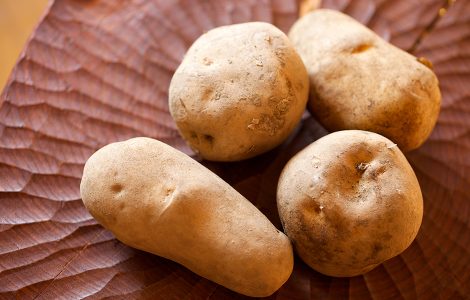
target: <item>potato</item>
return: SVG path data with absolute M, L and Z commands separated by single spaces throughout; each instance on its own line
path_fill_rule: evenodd
M 417 234 L 422 220 L 423 210 L 423 202 L 420 187 L 414 172 L 405 157 L 395 144 L 383 136 L 366 131 L 351 130 L 332 133 L 316 141 L 294 156 L 284 168 L 280 177 L 277 192 L 277 204 L 284 230 L 291 240 L 297 253 L 310 267 L 326 275 L 341 277 L 353 276 L 365 273 L 387 260 L 399 254 L 409 246 Z
M 94 218 L 106 228 L 113 232 L 117 239 L 130 246 L 176 261 L 196 273 L 239 293 L 251 296 L 268 296 L 278 289 L 289 277 L 293 268 L 293 256 L 291 244 L 287 237 L 281 232 L 252 204 L 216 175 L 186 155 L 161 142 L 148 138 L 135 138 L 127 141 L 110 144 L 97 151 L 86 162 L 80 188 L 82 198 L 86 207 Z
M 172 78 L 169 91 L 169 107 L 180 133 L 190 146 L 205 159 L 217 161 L 234 161 L 249 158 L 269 150 L 280 144 L 295 127 L 305 109 L 308 98 L 308 76 L 302 61 L 285 34 L 271 24 L 254 22 L 220 27 L 209 31 L 194 42 Z
M 325 9 L 321 9 L 312 12 L 296 22 L 290 31 L 289 36 L 302 58 L 307 68 L 310 81 L 310 96 L 308 107 L 315 117 L 330 131 L 349 129 L 358 129 L 376 132 L 387 137 L 396 143 L 404 152 L 417 148 L 427 139 L 436 123 L 440 108 L 441 97 L 436 76 L 429 67 L 430 63 L 424 58 L 419 59 L 386 42 L 373 32 L 355 20 L 339 12 Z

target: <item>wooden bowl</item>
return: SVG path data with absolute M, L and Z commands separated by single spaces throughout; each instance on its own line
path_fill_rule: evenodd
M 124 299 L 236 299 L 244 297 L 196 275 L 176 263 L 125 246 L 95 222 L 84 208 L 80 199 L 79 186 L 84 161 L 98 148 L 108 143 L 136 136 L 154 137 L 191 154 L 177 132 L 167 108 L 167 91 L 172 74 L 189 46 L 199 35 L 213 27 L 226 24 L 256 20 L 272 22 L 286 32 L 298 16 L 299 2 L 292 0 L 235 1 L 223 0 L 153 0 L 115 1 L 93 0 L 57 0 L 52 2 L 21 56 L 1 97 L 0 106 L 0 299 L 95 299 L 108 297 Z M 442 111 L 433 134 L 423 147 L 407 155 L 419 179 L 425 199 L 424 220 L 417 239 L 403 254 L 390 260 L 363 276 L 341 279 L 328 277 L 315 272 L 297 259 L 292 277 L 271 299 L 430 299 L 462 299 L 470 296 L 470 1 L 431 1 L 331 0 L 322 2 L 322 6 L 344 11 L 367 25 L 394 44 L 419 56 L 425 56 L 433 62 L 440 81 L 443 98 Z M 203 163 L 224 178 L 268 216 L 276 226 L 280 227 L 275 205 L 275 190 L 280 170 L 292 155 L 327 132 L 310 117 L 306 117 L 290 139 L 274 150 L 251 160 L 235 163 Z

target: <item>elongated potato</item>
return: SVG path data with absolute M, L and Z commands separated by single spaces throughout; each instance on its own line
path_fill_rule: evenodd
M 349 129 L 357 129 L 375 132 L 385 136 L 397 143 L 401 150 L 408 151 L 419 147 L 429 136 L 436 123 L 440 108 L 441 97 L 437 78 L 430 67 L 430 63 L 423 58 L 418 58 L 388 43 L 366 27 L 348 16 L 332 10 L 320 9 L 308 14 L 297 21 L 291 29 L 289 36 L 303 60 L 308 71 L 310 82 L 310 98 L 307 107 L 321 123 L 330 131 Z
M 270 23 L 252 22 L 219 27 L 211 30 L 197 39 L 188 51 L 184 59 L 172 78 L 169 90 L 169 106 L 171 114 L 177 125 L 180 133 L 190 146 L 205 159 L 219 161 L 235 161 L 249 158 L 270 150 L 283 142 L 298 123 L 305 109 L 308 98 L 308 79 L 307 72 L 300 57 L 285 34 Z
M 330 276 L 353 276 L 365 273 L 387 260 L 403 252 L 411 243 L 416 236 L 421 224 L 423 213 L 423 199 L 418 181 L 411 167 L 402 153 L 395 144 L 383 136 L 370 132 L 354 130 L 334 132 L 316 141 L 294 156 L 288 163 L 280 175 L 277 198 L 279 213 L 285 232 L 293 242 L 295 250 L 304 261 L 315 270 Z
M 216 175 L 186 155 L 163 143 L 149 138 L 135 138 L 124 142 L 113 143 L 104 147 L 91 156 L 85 166 L 80 188 L 83 201 L 86 207 L 95 219 L 106 228 L 113 232 L 118 239 L 128 245 L 176 261 L 196 273 L 239 293 L 251 296 L 268 296 L 277 290 L 290 276 L 293 266 L 293 257 L 291 245 L 287 237 L 275 228 L 265 216 L 252 204 Z

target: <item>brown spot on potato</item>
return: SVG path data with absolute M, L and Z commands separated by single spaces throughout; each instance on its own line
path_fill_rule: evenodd
M 215 91 L 211 88 L 210 87 L 206 88 L 202 94 L 201 99 L 201 101 L 207 101 L 213 98 L 214 92 Z
M 212 135 L 208 134 L 204 134 L 203 137 L 204 141 L 205 141 L 212 146 L 214 142 L 214 137 Z
M 370 258 L 373 259 L 377 257 L 379 253 L 383 248 L 383 246 L 379 243 L 374 243 L 371 250 L 371 254 Z
M 190 131 L 189 134 L 190 138 L 193 139 L 197 139 L 198 137 L 197 133 L 193 131 Z
M 433 66 L 432 62 L 427 59 L 428 58 L 423 57 L 419 57 L 418 59 L 417 57 L 417 61 L 424 65 L 428 68 L 432 70 L 433 70 Z
M 324 208 L 324 206 L 320 204 L 318 205 L 319 204 L 315 204 L 314 209 L 317 214 L 319 214 L 323 212 Z
M 372 44 L 368 44 L 364 43 L 354 48 L 351 52 L 353 54 L 363 53 L 363 52 L 367 51 L 373 47 L 373 45 Z
M 123 187 L 121 184 L 117 183 L 116 183 L 112 185 L 111 186 L 111 190 L 116 193 L 118 193 L 122 191 Z
M 208 66 L 212 64 L 213 62 L 210 58 L 206 57 L 203 59 L 203 64 Z
M 174 190 L 175 189 L 167 188 L 166 192 L 166 196 L 170 196 Z
M 164 201 L 166 202 L 171 200 L 172 198 L 173 193 L 175 189 L 173 188 L 166 188 L 165 192 L 165 196 Z
M 288 80 L 290 79 L 286 77 L 285 79 L 287 88 L 288 88 L 289 92 L 291 92 L 292 88 L 292 84 L 291 80 Z

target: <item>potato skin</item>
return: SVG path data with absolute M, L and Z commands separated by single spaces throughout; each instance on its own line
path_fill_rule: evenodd
M 259 22 L 253 22 L 220 27 L 209 31 L 194 42 L 172 78 L 169 91 L 169 107 L 180 133 L 190 146 L 205 159 L 217 161 L 235 161 L 249 158 L 270 150 L 281 143 L 297 125 L 305 109 L 308 98 L 308 76 L 302 61 L 285 34 L 271 24 Z
M 364 274 L 383 262 L 403 252 L 411 243 L 416 236 L 422 220 L 423 210 L 423 202 L 420 187 L 414 172 L 405 157 L 395 144 L 383 136 L 365 131 L 350 130 L 334 132 L 316 141 L 294 156 L 284 168 L 280 177 L 277 192 L 277 204 L 284 231 L 292 241 L 297 254 L 312 268 L 324 274 L 339 277 L 345 277 Z
M 417 148 L 427 139 L 435 125 L 440 110 L 441 96 L 437 78 L 431 69 L 425 65 L 425 60 L 419 59 L 388 43 L 366 27 L 347 15 L 329 9 L 318 9 L 298 20 L 291 29 L 289 36 L 303 60 L 308 71 L 310 83 L 310 98 L 307 107 L 321 123 L 330 131 L 353 129 L 372 131 L 385 136 L 397 143 L 402 151 L 408 151 Z
M 130 246 L 176 261 L 196 273 L 239 293 L 251 296 L 268 296 L 277 290 L 289 277 L 293 268 L 293 253 L 289 239 L 281 232 L 251 203 L 216 175 L 183 153 L 161 142 L 148 138 L 135 138 L 127 141 L 110 144 L 97 151 L 86 162 L 80 188 L 83 201 L 86 207 L 95 219 L 106 228 L 113 232 L 117 239 Z

